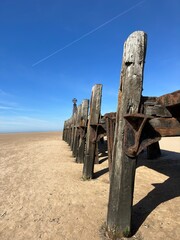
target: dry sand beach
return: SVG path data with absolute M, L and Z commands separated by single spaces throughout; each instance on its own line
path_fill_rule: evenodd
M 96 179 L 89 181 L 82 181 L 81 177 L 82 173 L 82 165 L 75 163 L 68 145 L 62 140 L 61 133 L 56 132 L 52 133 L 30 133 L 8 134 L 0 134 L 0 171 L 1 175 L 0 188 L 0 240 L 35 240 L 39 239 L 48 240 L 89 240 L 108 239 L 103 234 L 107 211 L 109 184 L 109 177 L 107 169 L 107 157 L 101 159 L 101 164 L 95 166 Z M 149 161 L 145 159 L 145 153 L 139 158 L 136 174 L 133 213 L 133 230 L 135 235 L 131 239 L 160 240 L 180 240 L 180 138 L 176 137 L 174 138 L 163 138 L 160 143 L 162 151 L 162 157 L 158 159 Z

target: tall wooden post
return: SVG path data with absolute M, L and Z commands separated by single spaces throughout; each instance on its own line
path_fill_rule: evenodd
M 112 168 L 112 157 L 113 145 L 114 139 L 115 127 L 116 113 L 112 113 L 114 112 L 110 113 L 104 115 L 106 122 L 106 130 L 107 138 L 108 154 L 108 160 L 109 172 L 109 176 L 111 176 Z
M 71 140 L 72 125 L 71 127 L 72 124 L 71 117 L 68 121 L 68 135 L 67 133 L 68 136 L 67 138 L 67 142 L 70 146 Z
M 79 129 L 79 126 L 80 122 L 81 112 L 82 104 L 80 104 L 77 109 L 77 114 L 75 126 L 74 139 L 73 147 L 72 152 L 73 150 L 73 156 L 76 157 L 77 155 L 78 141 L 79 135 L 79 131 L 78 133 Z
M 96 143 L 96 132 L 97 124 L 99 123 L 101 107 L 102 89 L 102 84 L 97 84 L 92 88 L 92 92 L 90 106 L 90 114 L 88 124 L 86 140 L 86 149 L 84 162 L 83 171 L 83 178 L 84 180 L 91 179 L 93 178 L 94 164 L 95 159 Z
M 72 101 L 73 103 L 73 110 L 72 114 L 73 116 L 75 112 L 76 114 L 77 110 L 77 99 L 75 98 L 74 97 Z
M 88 99 L 84 99 L 86 100 L 83 100 L 82 105 L 81 114 L 80 127 L 79 132 L 80 130 L 80 136 L 78 149 L 76 160 L 77 163 L 82 163 L 84 162 L 85 146 L 85 142 L 86 132 L 88 117 L 89 104 L 89 100 Z
M 75 130 L 76 126 L 77 116 L 77 111 L 75 112 L 74 113 L 71 118 L 72 123 L 71 126 L 71 142 L 70 143 L 71 151 L 73 151 L 74 141 Z
M 64 121 L 64 125 L 63 130 L 62 140 L 66 141 L 66 129 L 67 125 L 66 127 L 67 123 L 66 122 L 68 121 Z
M 134 183 L 136 163 L 136 158 L 131 158 L 126 155 L 123 149 L 123 141 L 125 121 L 124 116 L 126 114 L 134 113 L 138 113 L 140 104 L 142 91 L 143 81 L 143 71 L 145 58 L 146 46 L 146 35 L 143 31 L 138 31 L 131 34 L 125 43 L 124 46 L 123 58 L 121 74 L 121 81 L 118 99 L 118 105 L 116 121 L 116 125 L 114 142 L 113 157 L 113 162 L 110 189 L 108 209 L 107 222 L 107 230 L 110 237 L 116 237 L 129 236 L 131 233 L 131 216 L 133 196 L 134 187 Z M 131 135 L 127 138 L 131 141 Z

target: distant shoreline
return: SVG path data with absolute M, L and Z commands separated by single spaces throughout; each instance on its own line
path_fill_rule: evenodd
M 37 133 L 51 133 L 62 132 L 62 130 L 50 131 L 52 130 L 48 131 L 29 131 L 15 132 L 0 132 L 0 135 L 7 134 L 22 134 Z

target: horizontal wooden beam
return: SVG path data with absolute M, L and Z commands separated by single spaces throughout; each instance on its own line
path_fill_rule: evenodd
M 180 136 L 180 122 L 175 118 L 154 118 L 150 120 L 149 121 L 150 125 L 154 128 L 154 130 L 160 134 L 163 137 Z
M 180 90 L 167 94 L 163 95 L 157 98 L 157 103 L 158 103 L 167 107 L 170 107 L 171 106 L 180 104 Z

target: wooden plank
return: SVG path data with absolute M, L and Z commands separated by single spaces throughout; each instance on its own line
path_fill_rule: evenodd
M 124 46 L 123 58 L 121 74 L 121 81 L 118 99 L 118 107 L 116 121 L 116 126 L 114 143 L 113 158 L 112 173 L 111 178 L 109 199 L 107 221 L 107 227 L 108 235 L 114 239 L 120 237 L 125 236 L 129 236 L 131 233 L 131 216 L 134 185 L 134 181 L 136 164 L 136 158 L 130 158 L 126 156 L 123 150 L 123 139 L 125 122 L 124 115 L 132 113 L 138 113 L 140 106 L 142 89 L 143 81 L 143 71 L 145 58 L 146 46 L 146 35 L 143 31 L 138 31 L 131 34 L 125 43 Z M 128 136 L 129 141 L 133 140 Z
M 152 106 L 144 106 L 144 114 L 153 116 L 162 117 L 172 117 L 172 115 L 168 110 L 167 108 L 161 105 L 156 105 Z
M 180 121 L 175 118 L 154 118 L 150 120 L 149 121 L 149 122 L 152 127 L 157 132 L 163 137 L 180 136 Z
M 80 125 L 80 130 L 79 128 L 80 134 L 79 145 L 78 147 L 76 161 L 78 163 L 82 163 L 84 162 L 85 150 L 85 141 L 86 139 L 85 138 L 87 125 L 88 117 L 89 105 L 89 101 L 90 100 L 86 99 L 84 101 L 83 99 L 82 106 L 81 114 Z
M 167 106 L 165 107 L 170 107 L 174 105 L 180 104 L 180 90 L 177 90 L 177 91 L 163 95 L 157 98 L 157 102 L 161 104 L 162 105 Z
M 102 88 L 102 84 L 97 84 L 92 88 L 92 92 L 90 104 L 90 113 L 87 130 L 86 141 L 86 149 L 84 162 L 83 169 L 83 179 L 86 180 L 91 179 L 93 178 L 94 166 L 95 157 L 96 147 L 96 131 L 97 125 L 99 121 L 100 117 L 101 108 Z

